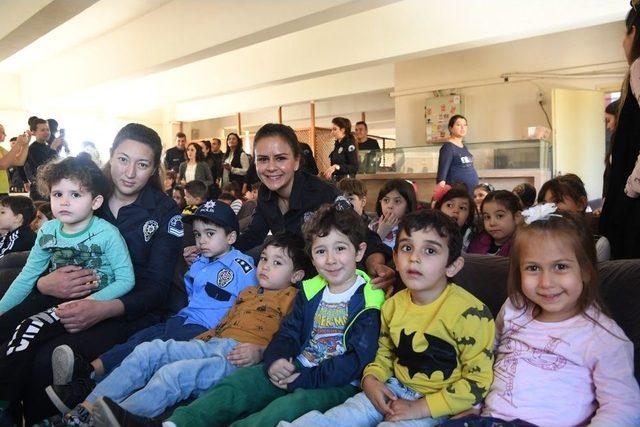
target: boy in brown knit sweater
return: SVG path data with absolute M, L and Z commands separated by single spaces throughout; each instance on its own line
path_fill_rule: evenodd
M 130 413 L 145 417 L 154 417 L 160 415 L 169 407 L 191 396 L 197 396 L 240 367 L 253 365 L 261 361 L 263 352 L 291 307 L 298 290 L 294 285 L 304 278 L 308 262 L 304 249 L 304 242 L 301 237 L 286 232 L 266 238 L 257 269 L 258 285 L 247 288 L 240 293 L 234 305 L 216 327 L 187 342 L 157 340 L 139 345 L 115 370 L 97 385 L 93 393 L 103 396 L 93 406 L 86 402 L 82 403 L 91 413 L 75 414 L 77 408 L 65 417 L 81 417 L 83 422 L 93 421 L 100 424 L 100 420 L 109 425 L 113 415 L 103 401 L 108 398 Z

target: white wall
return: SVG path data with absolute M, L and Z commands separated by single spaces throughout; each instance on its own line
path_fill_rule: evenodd
M 620 84 L 621 79 L 617 77 L 598 79 L 539 79 L 528 82 L 498 83 L 500 74 L 511 72 L 536 72 L 569 69 L 576 67 L 619 68 L 624 67 L 624 56 L 620 45 L 623 32 L 623 23 L 613 23 L 588 28 L 549 35 L 397 63 L 395 69 L 395 93 L 400 95 L 416 88 L 443 89 L 469 85 L 478 85 L 458 90 L 466 99 L 465 115 L 469 118 L 469 141 L 508 140 L 522 138 L 526 126 L 546 125 L 546 120 L 536 101 L 537 92 L 542 89 L 546 100 L 545 107 L 551 116 L 550 91 L 555 87 L 594 89 L 605 84 Z M 433 95 L 429 92 L 395 97 L 397 136 L 399 146 L 423 145 L 424 141 L 424 99 Z

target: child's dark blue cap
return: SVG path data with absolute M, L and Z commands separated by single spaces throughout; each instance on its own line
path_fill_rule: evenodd
M 202 205 L 192 214 L 183 216 L 183 221 L 189 223 L 198 218 L 206 219 L 222 227 L 226 227 L 230 228 L 238 233 L 239 231 L 239 225 L 236 214 L 228 205 L 223 202 L 210 200 Z

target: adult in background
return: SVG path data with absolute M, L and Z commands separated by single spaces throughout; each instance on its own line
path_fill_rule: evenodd
M 168 170 L 174 170 L 176 173 L 179 172 L 179 168 L 181 163 L 187 160 L 185 151 L 186 143 L 186 135 L 182 132 L 178 132 L 176 135 L 176 145 L 166 151 L 164 160 L 165 168 Z
M 356 142 L 358 143 L 358 151 L 367 150 L 360 168 L 362 173 L 376 173 L 381 159 L 380 147 L 379 146 L 378 141 L 368 136 L 368 126 L 365 121 L 360 121 L 356 123 L 354 133 Z
M 221 140 L 218 138 L 213 138 L 211 141 L 211 150 L 208 157 L 212 159 L 212 164 L 211 169 L 213 178 L 215 182 L 220 183 L 223 175 L 223 169 L 224 153 L 221 149 Z
M 55 347 L 66 344 L 86 360 L 92 360 L 115 345 L 125 341 L 134 333 L 161 320 L 176 262 L 180 253 L 183 230 L 181 218 L 174 201 L 163 192 L 160 173 L 162 147 L 160 138 L 156 132 L 146 126 L 130 123 L 119 131 L 111 148 L 111 157 L 104 170 L 113 184 L 113 193 L 96 214 L 118 227 L 126 242 L 134 265 L 135 286 L 126 296 L 110 301 L 98 301 L 85 298 L 95 286 L 90 282 L 97 279 L 92 270 L 85 270 L 72 266 L 63 267 L 39 279 L 36 292 L 62 299 L 79 299 L 55 311 L 69 333 L 42 344 L 33 362 L 31 375 L 24 380 L 23 403 L 27 426 L 57 412 L 43 391 L 52 382 L 51 355 Z M 34 307 L 34 314 L 38 312 L 39 307 Z M 0 316 L 1 324 L 4 316 Z
M 437 185 L 443 187 L 448 184 L 463 183 L 467 186 L 469 193 L 473 198 L 473 191 L 479 180 L 478 176 L 473 163 L 473 156 L 464 144 L 463 139 L 466 136 L 468 128 L 467 119 L 461 115 L 455 115 L 450 118 L 448 125 L 450 136 L 448 141 L 444 143 L 439 152 L 439 158 L 437 176 Z
M 201 146 L 197 143 L 193 142 L 188 145 L 186 151 L 187 161 L 181 163 L 179 169 L 178 175 L 180 184 L 184 186 L 187 183 L 196 180 L 204 182 L 207 188 L 214 183 L 210 168 L 206 161 Z
M 365 121 L 358 121 L 355 126 L 354 133 L 355 139 L 359 146 L 359 150 L 380 150 L 379 146 L 378 141 L 368 136 L 368 126 Z
M 306 172 L 312 175 L 318 175 L 319 172 L 316 161 L 314 157 L 314 154 L 311 148 L 307 143 L 299 142 L 301 150 L 301 163 L 300 167 Z
M 28 142 L 30 137 L 30 133 L 26 132 L 16 139 L 13 143 L 10 151 L 5 150 L 4 148 L 0 147 L 0 197 L 9 194 L 10 187 L 9 174 L 10 169 L 20 167 L 25 163 L 28 153 Z M 4 142 L 6 135 L 4 127 L 1 123 L 0 126 L 0 143 Z
M 35 140 L 29 147 L 26 161 L 24 167 L 25 172 L 30 183 L 30 197 L 33 201 L 42 200 L 47 200 L 37 191 L 37 187 L 35 184 L 37 171 L 40 166 L 57 157 L 61 142 L 59 139 L 55 139 L 50 147 L 47 143 L 47 141 L 51 135 L 47 121 L 34 116 L 29 118 L 28 124 Z
M 611 165 L 607 190 L 601 216 L 600 232 L 610 240 L 612 259 L 635 258 L 640 258 L 640 198 L 625 194 L 625 186 L 633 170 L 640 153 L 640 108 L 639 103 L 640 91 L 640 33 L 637 29 L 640 25 L 640 6 L 638 0 L 633 0 L 631 9 L 626 18 L 626 34 L 623 40 L 623 48 L 630 67 L 627 76 L 623 85 L 616 130 L 612 140 Z
M 230 133 L 227 137 L 226 141 L 227 145 L 227 150 L 224 156 L 223 163 L 223 173 L 222 186 L 230 182 L 237 182 L 242 186 L 246 175 L 250 166 L 250 160 L 248 155 L 243 151 L 242 140 L 237 133 Z
M 335 140 L 334 148 L 329 157 L 331 166 L 323 173 L 325 178 L 336 182 L 346 177 L 355 178 L 358 171 L 358 157 L 356 143 L 351 132 L 351 123 L 349 119 L 342 117 L 335 117 L 332 121 L 332 128 L 331 133 Z

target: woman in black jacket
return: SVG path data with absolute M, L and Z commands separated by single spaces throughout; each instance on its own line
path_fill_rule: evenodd
M 337 117 L 332 120 L 332 135 L 335 139 L 335 143 L 333 151 L 329 155 L 331 165 L 323 174 L 326 179 L 331 179 L 336 182 L 346 177 L 355 178 L 358 171 L 358 156 L 356 143 L 351 132 L 351 123 L 349 119 L 342 117 Z

